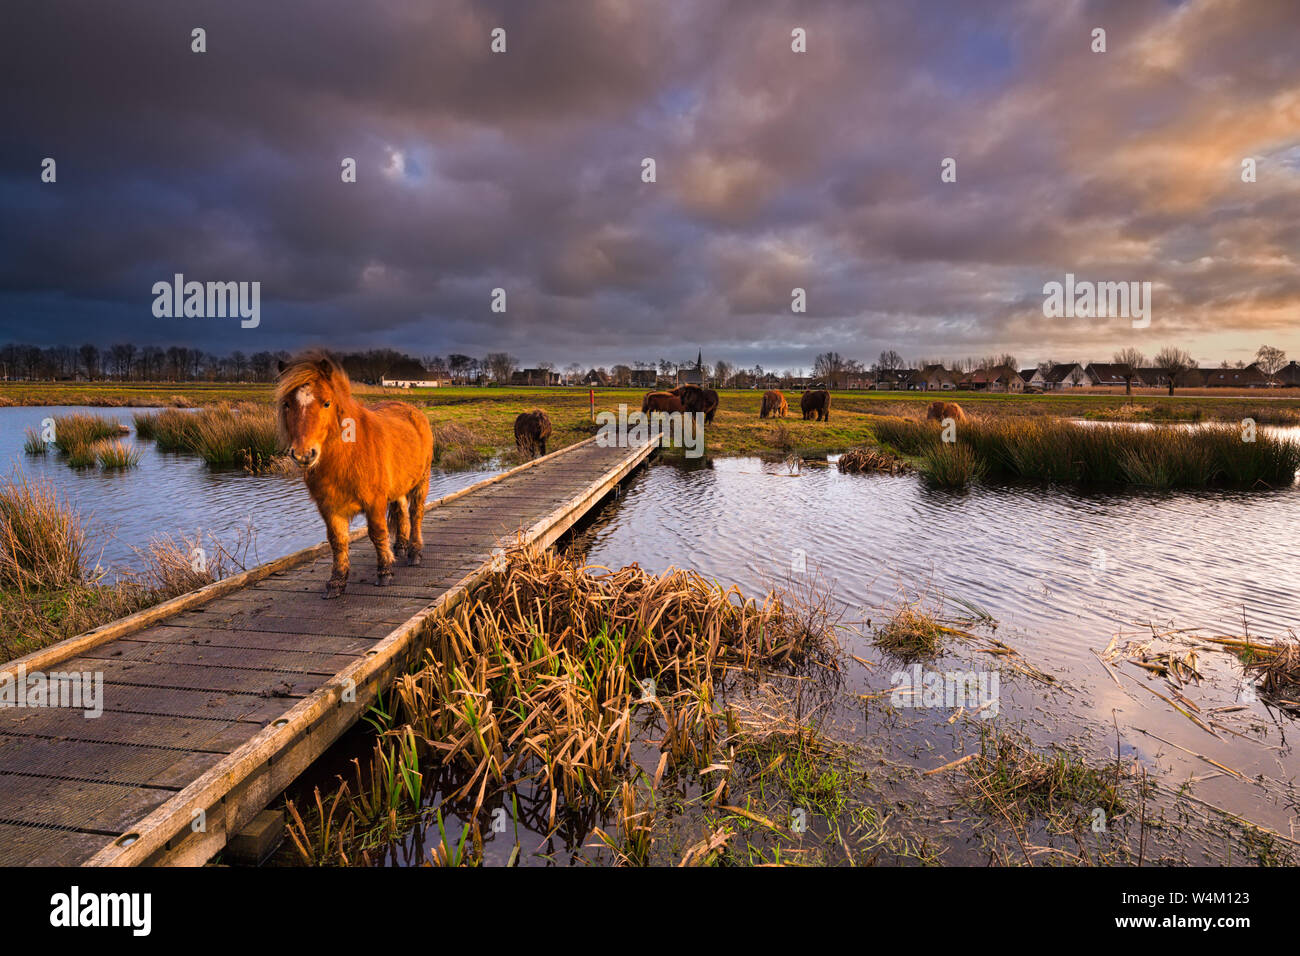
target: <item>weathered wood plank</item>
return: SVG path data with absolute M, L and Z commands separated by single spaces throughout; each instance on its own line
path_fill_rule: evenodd
M 128 638 L 92 649 L 82 656 L 96 660 L 127 660 L 177 664 L 191 663 L 213 667 L 293 672 L 329 676 L 347 666 L 360 653 L 346 654 L 315 653 L 294 648 L 270 649 L 236 648 L 207 645 L 135 641 Z
M 189 752 L 169 747 L 109 742 L 75 741 L 0 734 L 0 773 L 21 773 L 25 775 L 80 779 L 107 784 L 160 787 L 178 790 L 220 760 L 223 752 Z

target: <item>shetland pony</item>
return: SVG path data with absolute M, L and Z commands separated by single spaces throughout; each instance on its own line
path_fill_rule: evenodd
M 828 391 L 824 389 L 816 389 L 803 393 L 800 401 L 803 420 L 815 419 L 817 421 L 828 421 L 831 397 Z
M 951 418 L 956 422 L 964 422 L 968 420 L 968 416 L 958 403 L 935 401 L 929 405 L 926 416 L 927 420 L 942 421 L 947 418 Z
M 523 413 L 517 416 L 514 426 L 517 452 L 530 458 L 546 455 L 546 442 L 552 433 L 552 424 L 545 412 L 536 409 L 531 412 Z
M 788 412 L 788 403 L 781 391 L 773 389 L 765 391 L 762 400 L 760 418 L 777 417 L 785 417 Z
M 671 392 L 662 391 L 646 392 L 641 408 L 642 413 L 648 414 L 655 412 L 675 412 L 679 413 L 686 411 L 680 398 Z
M 681 402 L 684 411 L 694 414 L 703 413 L 705 424 L 711 424 L 719 405 L 719 396 L 715 390 L 692 384 L 685 384 L 671 390 L 671 394 L 676 395 Z
M 345 370 L 327 356 L 312 354 L 281 365 L 275 396 L 279 433 L 293 460 L 302 469 L 306 485 L 326 525 L 333 556 L 332 572 L 322 597 L 335 599 L 344 593 L 349 573 L 349 522 L 357 513 L 365 513 L 369 537 L 377 553 L 377 586 L 390 584 L 395 555 L 389 540 L 389 519 L 396 523 L 397 551 L 404 551 L 409 565 L 420 565 L 423 545 L 421 523 L 429 485 L 433 448 L 432 432 L 427 418 L 413 406 L 400 402 L 382 402 L 366 408 L 353 399 Z

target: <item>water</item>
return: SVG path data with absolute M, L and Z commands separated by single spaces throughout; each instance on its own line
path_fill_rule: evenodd
M 25 428 L 40 430 L 42 419 L 70 413 L 95 414 L 133 427 L 132 415 L 152 410 L 140 408 L 125 410 L 70 407 L 0 407 L 0 464 L 8 475 L 16 469 L 29 478 L 48 482 L 87 519 L 91 548 L 90 559 L 108 569 L 137 566 L 137 552 L 155 538 L 203 535 L 232 550 L 248 544 L 241 561 L 250 567 L 316 544 L 325 539 L 324 525 L 301 479 L 295 475 L 250 476 L 241 470 L 211 468 L 194 455 L 158 452 L 153 442 L 127 436 L 142 452 L 138 468 L 123 471 L 73 470 L 52 450 L 45 456 L 27 456 L 23 451 Z M 434 472 L 430 492 L 435 496 L 453 492 L 495 472 L 490 468 L 452 473 Z

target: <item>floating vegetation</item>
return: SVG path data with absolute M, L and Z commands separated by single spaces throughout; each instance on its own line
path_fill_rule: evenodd
M 118 440 L 105 440 L 92 445 L 89 450 L 101 468 L 107 470 L 114 470 L 134 468 L 138 465 L 141 454 L 138 448 L 131 444 Z
M 874 472 L 893 474 L 899 474 L 911 471 L 912 467 L 908 462 L 899 456 L 864 446 L 850 450 L 839 457 L 837 465 L 840 473 L 851 473 Z

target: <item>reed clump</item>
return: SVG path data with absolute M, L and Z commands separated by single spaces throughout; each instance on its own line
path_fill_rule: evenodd
M 912 467 L 906 460 L 893 454 L 864 446 L 843 453 L 836 464 L 840 473 L 855 473 L 872 472 L 892 474 L 899 474 L 911 471 Z
M 900 658 L 911 659 L 934 657 L 942 650 L 945 631 L 934 614 L 923 609 L 917 605 L 908 603 L 901 606 L 885 624 L 875 630 L 874 643 L 879 647 Z
M 1045 818 L 1054 829 L 1065 831 L 1073 829 L 1081 816 L 1089 816 L 1100 808 L 1110 820 L 1122 815 L 1128 808 L 1132 795 L 1126 792 L 1139 785 L 1134 781 L 1132 769 L 1117 762 L 1109 766 L 1093 766 L 1080 756 L 1055 747 L 1043 751 L 1008 733 L 991 732 L 984 735 L 979 753 L 963 765 L 977 805 L 1019 827 L 1024 827 L 1033 816 Z
M 464 470 L 475 466 L 483 461 L 485 456 L 479 446 L 478 437 L 470 428 L 455 422 L 446 422 L 434 427 L 434 450 L 433 463 L 443 469 L 449 471 Z
M 280 450 L 274 413 L 268 406 L 247 402 L 208 405 L 196 411 L 172 408 L 155 413 L 137 414 L 134 419 L 137 434 L 142 438 L 152 438 L 160 451 L 196 454 L 212 467 L 241 467 L 253 473 L 261 473 L 271 468 Z
M 786 665 L 832 647 L 829 631 L 821 633 L 775 595 L 758 602 L 686 570 L 655 576 L 633 566 L 616 571 L 587 567 L 552 552 L 526 548 L 509 553 L 505 565 L 432 627 L 422 667 L 395 680 L 376 726 L 381 730 L 374 757 L 330 797 L 317 794 L 305 817 L 291 809 L 291 831 L 299 857 L 310 863 L 373 862 L 372 849 L 405 833 L 409 822 L 433 820 L 419 793 L 427 776 L 441 771 L 450 782 L 439 807 L 462 806 L 467 823 L 457 842 L 447 836 L 438 815 L 439 839 L 429 855 L 436 866 L 475 862 L 483 841 L 476 822 L 487 799 L 523 788 L 538 794 L 538 827 L 555 829 L 558 814 L 610 810 L 619 824 L 617 837 L 595 833 L 625 863 L 645 862 L 650 854 L 650 821 L 633 782 L 641 771 L 633 757 L 634 742 L 659 749 L 661 774 L 676 767 L 707 767 L 735 732 L 738 718 L 717 697 L 728 669 Z
M 226 573 L 229 555 L 220 547 L 208 547 L 209 556 L 201 566 L 192 559 L 199 540 L 156 539 L 140 552 L 139 568 L 110 577 L 103 569 L 89 567 L 87 536 L 82 518 L 48 484 L 36 484 L 17 476 L 0 485 L 0 660 L 9 660 L 211 582 Z
M 1217 486 L 1250 487 L 1284 487 L 1293 483 L 1300 464 L 1300 445 L 1264 432 L 1251 433 L 1236 424 L 1210 424 L 1195 428 L 1164 427 L 1136 428 L 1114 425 L 1084 425 L 1070 421 L 1009 419 L 969 421 L 957 427 L 955 445 L 969 449 L 977 466 L 989 477 L 1089 484 L 1129 484 L 1162 489 Z M 881 418 L 873 424 L 878 440 L 904 454 L 921 457 L 923 471 L 941 476 L 953 459 L 941 458 L 942 436 L 940 424 L 900 418 Z

